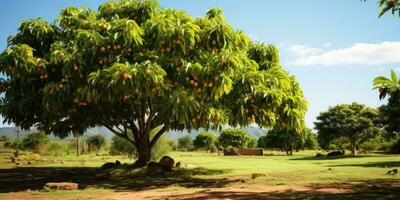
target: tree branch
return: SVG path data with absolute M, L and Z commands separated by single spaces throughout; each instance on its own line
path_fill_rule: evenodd
M 160 137 L 161 137 L 163 133 L 167 130 L 168 130 L 169 126 L 170 125 L 165 124 L 167 125 L 164 125 L 162 129 L 158 131 L 156 135 L 154 135 L 154 136 L 151 140 L 150 144 L 150 148 L 152 148 Z
M 105 124 L 103 124 L 103 126 L 110 130 L 112 132 L 116 135 L 125 139 L 132 143 L 135 143 L 135 140 L 133 140 L 130 138 L 129 138 L 127 134 L 123 134 L 117 131 L 110 126 Z

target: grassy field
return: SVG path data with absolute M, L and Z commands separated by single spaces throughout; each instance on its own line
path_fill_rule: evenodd
M 388 171 L 400 167 L 400 156 L 396 155 L 374 154 L 362 155 L 354 157 L 320 158 L 315 157 L 315 151 L 308 151 L 298 152 L 291 156 L 286 156 L 281 153 L 273 152 L 274 156 L 228 156 L 199 152 L 174 152 L 169 155 L 176 160 L 184 163 L 187 167 L 178 169 L 174 172 L 159 176 L 150 177 L 144 174 L 144 169 L 133 170 L 129 169 L 102 170 L 98 169 L 103 163 L 118 160 L 124 163 L 130 163 L 134 161 L 126 157 L 86 155 L 81 156 L 47 157 L 31 154 L 22 155 L 21 166 L 8 162 L 12 152 L 2 149 L 0 157 L 0 199 L 103 199 L 120 199 L 112 195 L 122 191 L 147 195 L 139 192 L 149 191 L 157 197 L 170 195 L 178 192 L 194 192 L 190 197 L 196 198 L 196 191 L 208 188 L 200 194 L 210 193 L 211 198 L 218 192 L 225 194 L 233 194 L 228 188 L 242 189 L 244 193 L 249 192 L 248 196 L 255 198 L 277 197 L 322 199 L 329 198 L 378 198 L 395 199 L 400 198 L 400 175 L 388 175 Z M 43 190 L 43 184 L 51 181 L 73 181 L 79 183 L 81 190 L 77 191 L 51 191 Z M 258 178 L 252 179 L 252 173 L 262 174 Z M 175 199 L 190 199 L 183 195 Z M 260 193 L 265 192 L 265 196 L 253 196 Z M 27 160 L 37 160 L 28 165 Z M 198 199 L 205 199 L 201 195 Z

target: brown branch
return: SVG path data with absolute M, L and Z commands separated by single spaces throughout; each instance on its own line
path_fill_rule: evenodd
M 132 143 L 135 143 L 135 140 L 133 140 L 130 138 L 129 138 L 127 134 L 125 134 L 121 133 L 114 129 L 110 126 L 105 124 L 103 124 L 103 126 L 110 130 L 112 132 L 116 135 L 125 139 Z
M 164 125 L 162 129 L 158 131 L 156 135 L 152 138 L 150 144 L 150 148 L 152 148 L 160 137 L 161 137 L 163 133 L 168 130 L 169 126 L 167 125 L 168 124 Z

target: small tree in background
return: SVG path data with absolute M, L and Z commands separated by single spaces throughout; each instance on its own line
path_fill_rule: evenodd
M 217 148 L 218 137 L 215 134 L 207 132 L 203 132 L 199 134 L 198 134 L 193 142 L 193 143 L 196 148 L 203 148 L 209 150 L 211 150 Z
M 106 143 L 106 139 L 101 135 L 95 135 L 88 137 L 86 140 L 87 143 L 89 148 L 89 152 L 93 151 L 93 150 L 97 151 L 101 149 L 105 144 Z
M 187 135 L 179 138 L 178 139 L 178 149 L 181 150 L 186 151 L 190 151 L 194 149 L 193 141 L 191 137 L 192 136 Z
M 258 146 L 262 148 L 277 149 L 281 150 L 286 152 L 287 155 L 292 155 L 294 149 L 300 149 L 305 140 L 304 137 L 305 133 L 297 133 L 297 132 L 284 129 L 280 129 L 276 128 L 271 130 L 267 132 L 265 136 L 260 137 L 258 141 Z
M 239 129 L 223 129 L 225 130 L 221 131 L 220 135 L 218 138 L 219 145 L 220 145 L 225 148 L 229 147 L 244 148 L 251 146 L 254 146 L 254 137 L 252 142 L 252 138 L 246 131 Z
M 371 108 L 361 104 L 354 103 L 350 104 L 344 104 L 338 105 L 334 107 L 330 107 L 327 112 L 322 112 L 317 118 L 317 122 L 315 122 L 315 127 L 318 131 L 318 136 L 319 140 L 323 146 L 327 146 L 332 140 L 341 137 L 346 137 L 350 143 L 350 147 L 352 155 L 356 155 L 357 145 L 359 141 L 364 139 L 373 137 L 376 134 L 380 132 L 379 123 L 379 113 L 377 109 Z
M 41 146 L 48 144 L 49 140 L 47 136 L 47 135 L 42 132 L 37 132 L 39 133 L 33 133 L 28 135 L 22 140 L 21 145 L 22 149 L 27 150 L 31 150 L 37 152 L 39 152 Z

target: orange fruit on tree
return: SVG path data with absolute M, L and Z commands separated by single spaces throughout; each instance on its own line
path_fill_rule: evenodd
M 211 87 L 209 88 L 213 87 L 213 83 L 210 82 L 208 85 L 208 87 Z
M 100 50 L 103 54 L 106 50 L 106 48 L 105 47 L 101 47 Z

